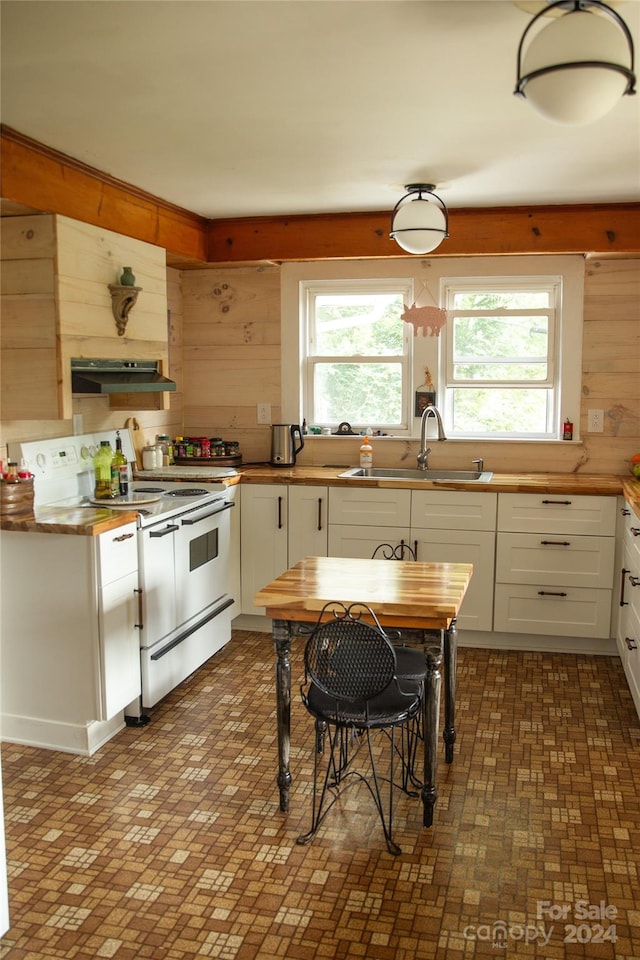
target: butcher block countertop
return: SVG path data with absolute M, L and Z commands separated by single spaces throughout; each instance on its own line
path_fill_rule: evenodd
M 239 468 L 242 475 L 242 482 L 259 484 L 270 483 L 339 486 L 347 487 L 356 485 L 380 488 L 458 490 L 509 493 L 538 493 L 613 496 L 623 495 L 632 505 L 640 518 L 640 480 L 617 475 L 595 474 L 534 473 L 527 474 L 494 473 L 489 483 L 451 481 L 393 480 L 381 478 L 359 480 L 340 478 L 339 474 L 350 468 L 345 466 L 331 466 L 323 467 L 311 466 L 277 467 L 265 465 L 249 465 Z
M 43 506 L 36 509 L 33 517 L 19 517 L 1 516 L 0 521 L 0 529 L 13 531 L 79 535 L 86 536 L 96 536 L 137 520 L 136 510 L 116 510 L 100 507 L 83 507 Z
M 238 466 L 239 477 L 230 477 L 224 481 L 233 484 L 239 482 L 253 484 L 280 483 L 288 485 L 359 486 L 385 488 L 484 491 L 504 493 L 538 493 L 612 496 L 624 495 L 640 519 L 640 482 L 630 477 L 601 474 L 569 474 L 551 473 L 507 474 L 495 473 L 489 483 L 428 481 L 375 479 L 360 481 L 338 477 L 348 466 L 312 466 L 274 467 L 268 464 Z M 48 506 L 36 508 L 34 517 L 23 518 L 0 517 L 0 529 L 25 532 L 58 533 L 95 536 L 136 520 L 135 512 L 101 508 Z

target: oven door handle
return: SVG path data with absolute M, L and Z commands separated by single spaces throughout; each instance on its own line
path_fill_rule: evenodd
M 161 659 L 169 653 L 204 625 L 234 604 L 234 598 L 228 597 L 204 618 L 197 623 L 180 634 L 176 637 L 161 650 L 151 655 L 150 660 L 157 661 Z
M 200 514 L 196 517 L 192 517 L 188 516 L 180 520 L 183 525 L 193 525 L 216 515 L 235 506 L 234 502 L 226 502 L 222 505 L 207 513 Z
M 174 524 L 170 524 L 161 530 L 151 530 L 149 534 L 150 538 L 160 538 L 179 530 L 179 526 Z

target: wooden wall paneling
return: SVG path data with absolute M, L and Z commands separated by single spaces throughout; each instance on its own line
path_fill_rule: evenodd
M 2 322 L 0 326 L 0 349 L 48 349 L 56 351 L 56 311 L 52 296 L 24 294 L 25 295 L 2 296 Z
M 585 469 L 597 472 L 628 472 L 628 459 L 634 452 L 640 452 L 640 260 L 592 259 L 586 263 L 585 280 L 581 428 L 585 451 Z M 588 411 L 592 408 L 604 410 L 604 430 L 602 434 L 588 433 Z
M 55 232 L 52 218 L 45 215 L 6 217 L 2 218 L 2 260 L 22 260 L 52 259 L 55 255 Z
M 57 410 L 59 388 L 56 361 L 56 347 L 45 349 L 32 348 L 24 349 L 7 349 L 3 347 L 1 353 L 1 374 L 3 395 L 2 406 L 2 420 L 33 420 L 50 419 L 52 410 Z
M 0 292 L 4 295 L 39 295 L 43 297 L 55 297 L 55 285 L 54 264 L 52 259 L 40 258 L 31 261 L 19 259 L 14 260 L 3 257 L 0 273 Z

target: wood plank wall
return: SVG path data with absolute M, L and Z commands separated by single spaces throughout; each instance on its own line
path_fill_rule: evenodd
M 270 451 L 270 429 L 256 424 L 256 403 L 271 402 L 272 423 L 280 420 L 280 287 L 278 266 L 247 266 L 185 271 L 182 283 L 185 319 L 183 357 L 189 375 L 184 385 L 184 419 L 186 432 L 239 440 L 245 462 L 260 462 L 268 459 Z M 484 456 L 488 470 L 600 473 L 627 473 L 627 458 L 640 450 L 640 260 L 591 257 L 586 260 L 583 343 L 581 443 L 458 442 L 435 445 L 432 464 L 466 468 L 473 457 Z M 354 463 L 357 452 L 345 446 L 345 439 L 309 441 L 299 458 L 299 463 Z M 391 466 L 415 455 L 417 443 L 403 440 L 386 440 L 376 445 L 376 463 Z M 588 408 L 604 409 L 604 433 L 586 434 Z

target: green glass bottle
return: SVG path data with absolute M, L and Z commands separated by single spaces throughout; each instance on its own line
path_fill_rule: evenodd
M 113 451 L 110 445 L 109 441 L 100 441 L 100 447 L 93 459 L 93 463 L 95 479 L 95 489 L 94 491 L 95 499 L 109 499 L 113 498 L 112 471 Z

